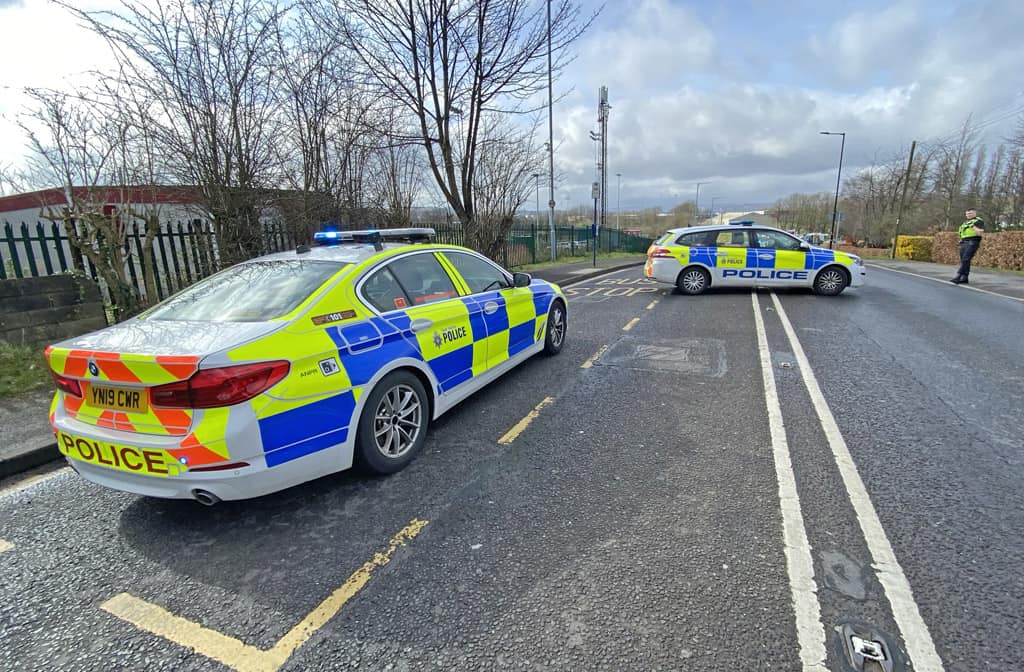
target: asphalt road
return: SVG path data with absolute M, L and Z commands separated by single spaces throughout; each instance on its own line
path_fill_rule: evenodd
M 433 426 L 424 453 L 404 472 L 379 480 L 346 472 L 258 500 L 206 506 L 133 497 L 91 486 L 66 469 L 0 493 L 0 670 L 148 670 L 523 669 L 802 670 L 801 658 L 820 644 L 832 672 L 850 669 L 837 627 L 847 622 L 884 645 L 896 669 L 1023 670 L 1024 473 L 1021 410 L 1024 406 L 1024 304 L 879 270 L 871 273 L 868 286 L 832 299 L 795 291 L 778 293 L 756 293 L 766 349 L 760 349 L 753 295 L 737 289 L 688 298 L 647 283 L 632 269 L 570 287 L 570 339 L 559 357 L 536 357 L 462 404 Z M 781 415 L 774 415 L 762 368 L 763 357 L 771 367 Z M 863 483 L 868 508 L 850 488 L 850 465 Z M 125 604 L 143 605 L 149 616 L 125 620 Z M 804 366 L 784 328 L 784 316 L 806 357 Z M 801 552 L 814 572 L 809 582 L 799 578 Z M 821 416 L 820 402 L 834 415 L 835 432 Z M 793 492 L 784 486 L 786 459 L 792 468 Z M 822 394 L 817 410 L 808 375 Z M 839 441 L 853 459 L 841 466 Z M 940 666 L 928 668 L 929 642 Z M 895 563 L 879 556 L 888 544 Z

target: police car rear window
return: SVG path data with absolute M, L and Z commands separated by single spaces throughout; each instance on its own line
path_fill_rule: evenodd
M 145 319 L 234 322 L 264 321 L 283 316 L 295 308 L 333 276 L 349 265 L 340 262 L 296 259 L 250 262 L 237 265 L 200 282 L 163 302 L 145 315 Z

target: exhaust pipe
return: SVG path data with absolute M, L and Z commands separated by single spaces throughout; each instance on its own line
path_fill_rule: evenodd
M 196 501 L 207 506 L 212 506 L 220 502 L 222 500 L 215 495 L 205 490 L 199 489 L 193 489 L 192 494 Z

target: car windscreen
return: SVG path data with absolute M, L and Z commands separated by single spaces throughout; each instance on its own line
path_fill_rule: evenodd
M 330 278 L 348 265 L 341 262 L 294 259 L 250 262 L 237 265 L 200 282 L 163 302 L 144 315 L 144 319 L 237 322 L 265 321 L 285 315 L 296 307 Z

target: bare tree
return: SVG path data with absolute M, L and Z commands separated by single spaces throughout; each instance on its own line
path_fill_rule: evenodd
M 159 164 L 145 109 L 132 105 L 133 99 L 116 90 L 101 90 L 83 94 L 69 94 L 30 88 L 26 92 L 36 106 L 20 117 L 19 123 L 28 136 L 33 155 L 30 161 L 33 173 L 30 179 L 39 187 L 60 188 L 65 202 L 59 207 L 41 206 L 40 217 L 61 223 L 72 247 L 87 258 L 105 283 L 116 319 L 131 314 L 144 303 L 128 276 L 133 253 L 128 238 L 132 225 L 141 223 L 143 234 L 139 260 L 148 302 L 156 300 L 156 269 L 151 261 L 153 243 L 159 229 L 159 207 L 153 191 Z
M 62 4 L 110 43 L 129 84 L 157 106 L 151 117 L 163 151 L 175 161 L 170 167 L 177 180 L 201 187 L 205 207 L 213 220 L 222 263 L 248 258 L 264 250 L 259 216 L 266 201 L 264 188 L 274 183 L 278 167 L 275 145 L 280 136 L 279 91 L 274 74 L 274 44 L 283 12 L 273 0 L 122 0 L 119 11 L 88 11 Z
M 937 148 L 938 157 L 935 167 L 933 192 L 940 197 L 943 228 L 948 229 L 952 227 L 955 211 L 964 205 L 964 195 L 970 160 L 977 146 L 976 135 L 971 118 L 969 116 L 961 128 L 955 141 L 948 143 L 940 143 Z
M 486 115 L 481 129 L 474 188 L 478 218 L 480 225 L 478 242 L 480 251 L 489 256 L 497 256 L 502 248 L 513 225 L 516 212 L 531 196 L 533 187 L 532 176 L 543 162 L 540 148 L 535 145 L 539 120 L 530 128 L 524 128 L 514 125 L 507 117 L 496 114 Z
M 467 3 L 456 0 L 408 0 L 404 3 L 369 0 L 336 0 L 332 13 L 320 12 L 344 37 L 346 44 L 387 96 L 405 109 L 416 121 L 418 132 L 415 139 L 425 147 L 428 164 L 440 192 L 461 222 L 470 245 L 480 248 L 486 245 L 475 198 L 481 132 L 488 112 L 522 112 L 526 101 L 546 88 L 548 31 L 544 4 L 521 0 L 482 0 Z M 569 0 L 558 0 L 552 9 L 550 34 L 553 72 L 558 73 L 568 61 L 568 48 L 594 19 L 581 20 L 579 7 Z

